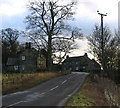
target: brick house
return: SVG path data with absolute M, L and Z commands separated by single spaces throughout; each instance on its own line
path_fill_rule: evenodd
M 41 70 L 45 70 L 46 68 L 46 59 L 45 55 L 42 54 L 42 52 L 40 52 L 35 49 L 31 47 L 31 43 L 29 42 L 30 43 L 26 43 L 25 49 L 18 54 L 18 57 L 14 58 L 8 58 L 7 65 L 7 69 L 8 73 L 10 71 L 14 72 L 12 71 L 25 72 L 34 72 L 41 69 Z
M 63 64 L 64 70 L 75 71 L 84 71 L 89 72 L 94 71 L 95 72 L 96 71 L 97 72 L 101 70 L 101 68 L 99 64 L 93 59 L 91 60 L 88 56 L 86 52 L 84 55 L 85 56 L 81 56 L 71 57 L 67 56 L 67 57 L 63 62 Z

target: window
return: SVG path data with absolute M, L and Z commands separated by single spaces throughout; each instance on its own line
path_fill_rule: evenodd
M 21 60 L 25 60 L 25 56 L 20 57 L 23 59 Z
M 78 62 L 75 63 L 78 64 Z
M 83 70 L 84 69 L 87 67 L 83 66 Z
M 24 64 L 22 67 L 22 70 L 25 70 Z
M 77 68 L 76 66 L 76 70 L 79 70 L 78 66 Z
M 69 68 L 70 71 L 72 71 L 72 68 Z
M 15 71 L 18 70 L 18 66 L 14 66 L 14 69 Z

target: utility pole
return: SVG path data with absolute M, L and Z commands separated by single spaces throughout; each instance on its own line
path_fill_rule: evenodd
M 108 13 L 104 14 L 103 14 L 98 11 L 97 12 L 101 17 L 101 43 L 102 55 L 102 61 L 101 59 L 102 63 L 103 73 L 104 71 L 104 42 L 103 29 L 103 17 L 108 15 L 106 14 Z M 103 74 L 102 73 L 102 75 L 103 75 Z

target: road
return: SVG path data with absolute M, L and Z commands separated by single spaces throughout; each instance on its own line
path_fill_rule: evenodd
M 88 74 L 84 73 L 72 72 L 72 74 L 67 75 L 55 78 L 53 78 L 53 79 L 43 83 L 37 86 L 27 90 L 20 92 L 13 93 L 8 95 L 4 95 L 2 98 L 2 106 L 7 108 L 13 106 L 63 106 L 66 101 L 79 89 L 82 84 L 84 80 Z

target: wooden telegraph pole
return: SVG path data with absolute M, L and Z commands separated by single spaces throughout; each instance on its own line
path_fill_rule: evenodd
M 103 77 L 104 70 L 105 66 L 104 68 L 104 38 L 103 33 L 104 35 L 103 30 L 103 17 L 108 15 L 106 14 L 108 13 L 104 14 L 103 14 L 98 11 L 97 12 L 101 17 L 101 45 L 102 53 L 101 51 L 102 55 L 102 61 L 101 59 L 103 71 L 102 75 Z

